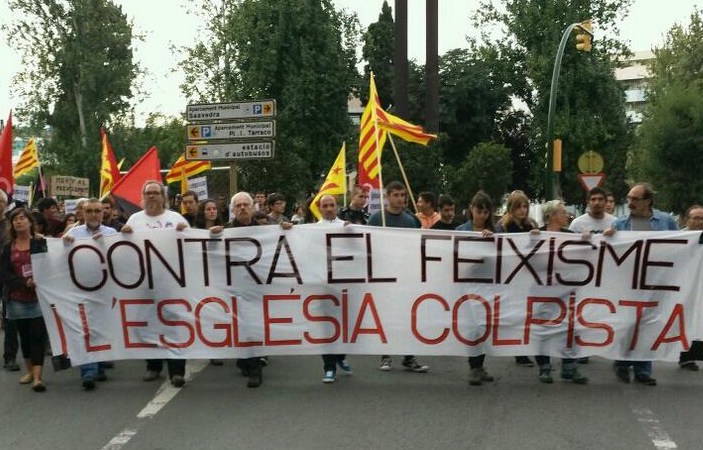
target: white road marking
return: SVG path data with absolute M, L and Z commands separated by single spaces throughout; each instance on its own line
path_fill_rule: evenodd
M 135 423 L 125 428 L 108 442 L 101 450 L 121 450 L 137 433 L 139 429 L 147 420 L 152 418 L 170 401 L 184 388 L 177 388 L 171 385 L 170 380 L 167 379 L 159 388 L 154 397 L 137 415 Z M 209 361 L 197 360 L 190 360 L 186 365 L 185 379 L 188 383 L 193 379 L 194 375 L 203 370 L 207 365 Z
M 657 450 L 665 450 L 676 449 L 678 448 L 675 442 L 670 437 L 666 431 L 660 426 L 660 423 L 651 410 L 647 408 L 642 408 L 632 407 L 632 411 L 645 430 L 645 431 Z

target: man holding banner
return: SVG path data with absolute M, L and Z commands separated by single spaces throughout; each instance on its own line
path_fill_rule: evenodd
M 122 229 L 121 233 L 130 233 L 134 230 L 145 229 L 174 229 L 181 231 L 189 227 L 188 221 L 179 214 L 167 209 L 168 201 L 166 187 L 158 181 L 147 181 L 142 188 L 142 198 L 143 210 L 132 215 Z M 169 375 L 172 385 L 176 387 L 182 387 L 185 383 L 185 359 L 168 359 L 167 362 Z M 152 381 L 158 378 L 163 368 L 163 359 L 148 359 L 144 381 Z
M 386 227 L 407 228 L 419 228 L 418 223 L 415 218 L 406 212 L 407 196 L 407 191 L 404 185 L 397 181 L 392 181 L 386 185 L 385 192 L 388 205 L 384 210 L 376 212 L 370 217 L 368 225 L 373 226 L 383 226 L 384 222 Z M 428 372 L 430 367 L 419 363 L 414 355 L 406 355 L 402 363 L 405 368 L 414 372 L 421 373 Z M 392 368 L 392 358 L 388 355 L 383 355 L 379 366 L 379 370 L 384 371 L 390 371 Z
M 83 205 L 83 210 L 85 223 L 72 228 L 64 235 L 63 239 L 67 244 L 71 244 L 77 239 L 84 239 L 88 238 L 97 239 L 117 234 L 116 229 L 102 225 L 103 213 L 103 207 L 101 201 L 95 198 L 92 198 L 85 201 Z M 81 377 L 82 385 L 85 390 L 90 390 L 94 389 L 97 381 L 106 381 L 107 377 L 105 373 L 106 365 L 102 362 L 98 363 L 90 363 L 79 366 Z
M 603 235 L 612 236 L 617 230 L 636 231 L 656 231 L 679 230 L 672 216 L 653 208 L 654 192 L 653 187 L 647 183 L 641 183 L 634 186 L 628 193 L 627 198 L 630 214 L 615 221 L 610 229 L 605 231 Z M 629 367 L 632 365 L 636 381 L 648 386 L 656 386 L 656 379 L 651 377 L 652 371 L 652 361 L 627 361 L 617 360 L 615 364 L 617 378 L 626 383 L 630 383 Z

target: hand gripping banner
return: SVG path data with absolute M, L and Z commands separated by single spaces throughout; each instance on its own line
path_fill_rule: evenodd
M 613 237 L 594 236 L 589 240 L 567 233 L 514 234 L 485 237 L 475 233 L 325 225 L 315 224 L 285 230 L 275 226 L 229 229 L 217 236 L 203 230 L 149 230 L 94 240 L 77 240 L 71 244 L 48 238 L 47 251 L 32 256 L 33 271 L 54 354 L 67 354 L 75 364 L 105 360 L 157 358 L 242 358 L 261 355 L 293 355 L 330 353 L 444 355 L 546 355 L 569 358 L 595 355 L 624 360 L 673 360 L 696 339 L 703 337 L 701 310 L 702 250 L 698 232 L 619 232 Z

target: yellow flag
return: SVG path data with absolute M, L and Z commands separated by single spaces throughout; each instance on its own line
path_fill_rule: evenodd
M 347 192 L 346 183 L 345 154 L 346 148 L 344 142 L 342 147 L 334 163 L 322 185 L 318 193 L 310 204 L 310 210 L 318 220 L 321 218 L 321 214 L 318 205 L 320 199 L 325 195 L 340 195 Z
M 26 173 L 35 168 L 39 167 L 38 153 L 34 138 L 31 138 L 28 142 L 19 159 L 15 166 L 13 175 L 16 178 Z

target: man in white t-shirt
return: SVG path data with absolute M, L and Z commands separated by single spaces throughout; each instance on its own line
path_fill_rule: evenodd
M 352 374 L 352 369 L 346 360 L 346 355 L 342 354 L 323 354 L 322 357 L 324 364 L 324 372 L 323 383 L 331 383 L 335 381 L 336 377 L 336 366 L 338 365 L 346 374 Z M 324 195 L 319 201 L 319 209 L 322 217 L 317 224 L 331 224 L 342 225 L 347 223 L 338 217 L 338 206 L 336 198 L 331 195 Z
M 607 196 L 607 192 L 601 187 L 593 187 L 588 194 L 588 208 L 587 213 L 576 218 L 570 223 L 569 230 L 579 233 L 589 232 L 593 234 L 598 234 L 610 228 L 612 224 L 617 218 L 605 212 L 605 205 Z
M 181 231 L 189 227 L 187 220 L 176 212 L 168 210 L 168 202 L 166 186 L 157 181 L 147 181 L 142 188 L 142 202 L 143 210 L 132 215 L 121 230 L 122 233 L 130 233 L 134 230 L 149 229 L 174 229 Z M 167 359 L 167 365 L 171 383 L 176 387 L 182 387 L 185 383 L 185 359 Z M 163 359 L 148 359 L 144 381 L 152 381 L 158 378 L 163 367 Z

